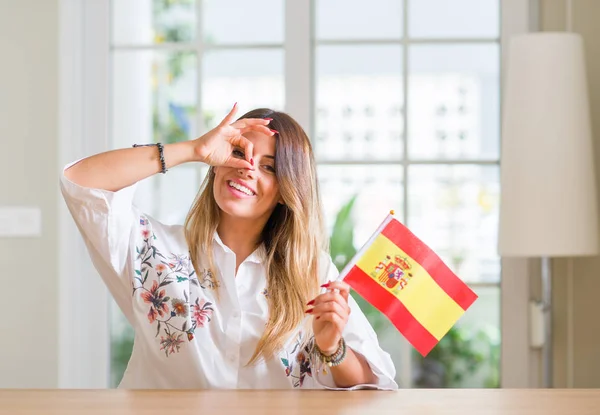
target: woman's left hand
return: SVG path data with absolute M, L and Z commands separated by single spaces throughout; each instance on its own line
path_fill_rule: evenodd
M 344 329 L 349 317 L 351 310 L 348 304 L 349 288 L 348 284 L 340 281 L 334 281 L 321 286 L 328 289 L 326 293 L 321 294 L 307 304 L 310 307 L 306 312 L 314 316 L 313 321 L 313 330 L 317 346 L 326 354 L 332 354 L 336 351 Z

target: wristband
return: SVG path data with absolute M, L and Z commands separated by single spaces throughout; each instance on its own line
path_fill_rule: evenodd
M 164 157 L 164 151 L 163 146 L 160 142 L 155 144 L 134 144 L 133 147 L 141 147 L 156 146 L 158 147 L 160 163 L 161 165 L 161 173 L 164 174 L 169 170 L 166 169 L 166 165 Z

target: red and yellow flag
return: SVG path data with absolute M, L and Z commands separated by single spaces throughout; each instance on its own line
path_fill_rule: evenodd
M 390 214 L 369 240 L 340 274 L 340 278 L 350 285 L 357 293 L 387 316 L 396 327 L 421 355 L 426 356 L 473 303 L 478 296 L 447 267 L 441 259 L 409 230 Z

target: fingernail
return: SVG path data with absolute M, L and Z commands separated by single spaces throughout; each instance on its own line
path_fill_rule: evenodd
M 309 306 L 313 305 L 315 302 L 314 298 L 313 300 L 309 301 L 306 305 Z
M 254 166 L 254 162 L 252 157 L 250 160 L 250 164 L 253 166 Z
M 264 118 L 264 120 L 270 121 L 274 120 L 271 118 Z
M 309 314 L 313 312 L 313 309 L 308 309 L 304 311 L 306 312 L 304 313 L 309 313 Z
M 269 130 L 276 134 L 278 134 L 280 133 L 276 130 L 272 129 Z
M 325 288 L 329 286 L 330 284 L 331 283 L 326 283 L 320 286 L 324 288 Z

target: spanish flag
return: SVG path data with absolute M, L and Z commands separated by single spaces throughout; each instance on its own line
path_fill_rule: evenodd
M 392 211 L 372 236 L 342 271 L 339 276 L 367 301 L 385 314 L 388 318 L 421 355 L 426 356 L 473 303 L 478 296 L 447 267 L 439 257 L 407 228 L 394 218 Z

